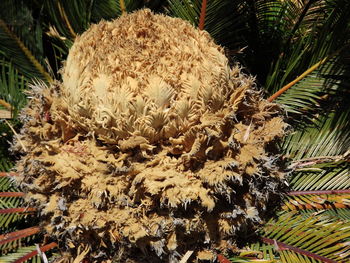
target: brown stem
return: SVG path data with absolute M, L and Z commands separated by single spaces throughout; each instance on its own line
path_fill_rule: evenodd
M 37 210 L 36 208 L 26 207 L 22 207 L 20 208 L 14 208 L 0 209 L 0 214 L 4 214 L 17 213 L 22 213 L 33 212 Z
M 282 209 L 287 210 L 293 210 L 312 209 L 325 209 L 344 208 L 348 208 L 349 206 L 345 204 L 341 203 L 333 202 L 335 203 L 327 204 L 315 204 L 317 203 L 309 204 L 298 204 L 296 205 L 292 204 L 284 205 L 282 208 Z
M 59 0 L 57 3 L 57 6 L 62 18 L 70 32 L 71 36 L 74 38 L 76 38 L 77 35 L 74 30 L 70 23 L 65 11 L 60 2 Z
M 0 197 L 20 197 L 24 196 L 24 193 L 22 192 L 0 192 Z
M 315 64 L 307 70 L 294 80 L 283 87 L 278 91 L 267 99 L 269 100 L 267 101 L 271 102 L 274 100 L 290 88 L 294 86 L 297 83 L 304 78 L 309 74 L 315 70 L 323 64 L 328 60 L 328 57 L 327 57 Z
M 263 237 L 262 236 L 261 240 L 265 243 L 277 246 L 278 250 L 289 250 L 306 256 L 314 259 L 319 260 L 326 263 L 336 263 L 338 262 L 331 259 L 330 259 L 302 249 L 289 245 L 279 241 Z
M 0 245 L 2 245 L 16 240 L 30 236 L 35 234 L 39 232 L 41 228 L 37 227 L 30 227 L 32 228 L 28 228 L 21 230 L 9 233 L 2 235 L 0 235 Z
M 297 169 L 318 164 L 322 164 L 327 163 L 345 161 L 350 161 L 350 150 L 341 155 L 333 156 L 321 156 L 306 158 L 295 161 L 288 167 L 292 169 Z
M 0 100 L 0 105 L 4 106 L 7 110 L 11 111 L 12 109 L 11 105 L 5 101 L 1 99 Z
M 126 6 L 124 0 L 119 0 L 120 4 L 121 12 L 122 10 L 122 15 L 125 15 L 127 13 L 126 8 Z
M 230 261 L 225 257 L 221 254 L 219 254 L 218 253 L 217 258 L 220 263 L 231 263 L 231 261 Z
M 321 195 L 338 194 L 348 194 L 350 193 L 350 189 L 345 189 L 343 190 L 324 190 L 306 191 L 294 191 L 288 192 L 288 195 L 292 196 L 305 195 Z
M 0 172 L 0 177 L 13 176 L 17 176 L 20 174 L 13 172 Z
M 199 23 L 199 29 L 202 30 L 204 29 L 205 21 L 206 14 L 207 0 L 203 0 L 202 2 L 201 11 Z
M 37 255 L 38 253 L 38 251 L 37 250 L 33 250 L 33 251 L 14 261 L 12 262 L 15 263 L 20 263 L 24 262 L 33 257 Z M 43 252 L 45 252 L 54 248 L 57 246 L 57 243 L 53 242 L 51 243 L 46 245 L 42 247 L 40 247 L 40 251 Z

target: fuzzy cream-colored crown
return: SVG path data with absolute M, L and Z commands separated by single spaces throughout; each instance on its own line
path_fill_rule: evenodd
M 188 130 L 193 124 L 198 122 L 201 115 L 205 112 L 216 112 L 224 107 L 224 102 L 229 100 L 233 87 L 230 83 L 230 69 L 222 48 L 216 45 L 206 32 L 197 30 L 188 23 L 176 18 L 171 18 L 161 15 L 154 15 L 148 10 L 143 10 L 109 22 L 102 22 L 93 26 L 86 32 L 75 40 L 74 44 L 69 53 L 63 72 L 62 94 L 68 106 L 70 116 L 86 130 L 94 133 L 101 139 L 109 143 L 116 143 L 121 139 L 125 139 L 131 136 L 141 136 L 152 142 L 173 137 Z
M 27 194 L 26 199 L 41 208 L 41 226 L 59 243 L 61 250 L 70 252 L 68 259 L 85 257 L 91 262 L 153 262 L 176 262 L 189 250 L 194 250 L 198 259 L 214 258 L 216 249 L 228 249 L 234 247 L 237 241 L 246 231 L 253 232 L 259 223 L 263 222 L 279 198 L 284 181 L 284 173 L 276 143 L 284 134 L 285 126 L 279 106 L 263 99 L 252 78 L 242 73 L 238 65 L 229 68 L 221 47 L 215 45 L 207 33 L 198 30 L 182 20 L 153 14 L 147 10 L 142 10 L 110 22 L 100 22 L 78 37 L 70 51 L 63 73 L 63 83 L 56 83 L 47 88 L 36 85 L 32 98 L 23 113 L 24 125 L 19 138 L 27 150 L 17 165 L 17 170 L 22 176 L 18 178 Z M 21 143 L 13 147 L 19 152 Z M 85 248 L 90 252 L 79 255 Z

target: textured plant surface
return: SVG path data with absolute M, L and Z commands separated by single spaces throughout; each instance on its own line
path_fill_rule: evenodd
M 142 254 L 148 254 L 147 259 L 153 262 L 162 261 L 176 262 L 187 250 L 195 250 L 199 259 L 215 257 L 215 249 L 234 249 L 241 233 L 253 233 L 257 226 L 266 219 L 279 198 L 284 182 L 284 172 L 275 142 L 284 135 L 286 126 L 281 117 L 281 110 L 277 105 L 263 100 L 251 77 L 244 75 L 238 65 L 230 68 L 222 48 L 216 45 L 206 32 L 198 30 L 183 20 L 153 14 L 147 10 L 142 10 L 110 22 L 100 22 L 76 39 L 62 71 L 63 81 L 47 86 L 38 83 L 33 89 L 32 98 L 22 115 L 24 126 L 14 148 L 18 151 L 26 150 L 16 168 L 21 175 L 18 180 L 27 193 L 26 199 L 41 208 L 42 225 L 48 234 L 56 238 L 62 250 L 69 252 L 68 258 L 84 254 L 92 261 L 112 259 L 122 262 L 127 260 L 142 261 Z

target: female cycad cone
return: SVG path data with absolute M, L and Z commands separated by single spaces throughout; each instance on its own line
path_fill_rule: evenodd
M 278 199 L 284 180 L 284 175 L 277 152 L 276 141 L 283 136 L 286 125 L 282 120 L 279 107 L 263 99 L 255 87 L 253 79 L 243 74 L 237 65 L 230 69 L 222 48 L 216 45 L 208 34 L 179 19 L 153 14 L 147 10 L 142 10 L 110 22 L 101 22 L 77 38 L 70 51 L 62 73 L 63 82 L 46 87 L 38 85 L 34 88 L 33 97 L 23 113 L 25 123 L 20 139 L 27 149 L 16 168 L 21 174 L 20 182 L 27 193 L 27 199 L 40 207 L 43 229 L 58 241 L 61 249 L 68 252 L 67 258 L 73 258 L 86 249 L 89 262 L 103 262 L 112 259 L 116 262 L 176 262 L 189 250 L 195 251 L 195 259 L 215 258 L 215 251 L 234 247 L 238 238 L 245 231 L 252 233 Z M 21 146 L 18 142 L 15 146 L 19 151 Z

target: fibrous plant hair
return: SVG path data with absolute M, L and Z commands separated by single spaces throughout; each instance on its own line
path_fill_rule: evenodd
M 32 98 L 22 114 L 24 125 L 19 139 L 28 151 L 23 152 L 19 141 L 13 148 L 24 153 L 16 169 L 21 175 L 18 180 L 26 192 L 26 200 L 40 207 L 43 229 L 58 242 L 61 250 L 66 252 L 68 261 L 82 254 L 92 262 L 101 262 L 105 260 L 144 262 L 143 254 L 152 262 L 176 262 L 187 250 L 193 250 L 197 259 L 214 259 L 216 250 L 233 249 L 242 233 L 253 233 L 279 199 L 284 182 L 284 172 L 278 152 L 277 142 L 285 133 L 286 126 L 279 106 L 263 99 L 252 77 L 243 74 L 238 64 L 230 68 L 222 47 L 215 44 L 207 32 L 198 30 L 183 20 L 154 14 L 148 10 L 141 10 L 109 22 L 104 21 L 94 25 L 75 40 L 62 71 L 62 80 L 47 86 L 40 84 L 34 85 Z

